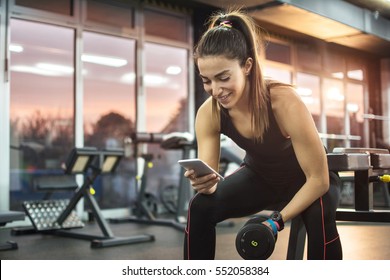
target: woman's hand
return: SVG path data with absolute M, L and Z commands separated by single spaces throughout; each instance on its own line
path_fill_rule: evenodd
M 198 192 L 199 193 L 207 194 L 211 194 L 215 192 L 217 187 L 217 183 L 221 180 L 220 179 L 217 175 L 213 174 L 209 174 L 201 177 L 197 177 L 193 169 L 189 170 L 187 170 L 184 174 L 185 177 L 189 179 L 194 190 Z

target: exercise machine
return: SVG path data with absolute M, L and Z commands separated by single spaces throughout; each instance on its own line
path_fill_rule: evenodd
M 133 222 L 145 224 L 167 226 L 172 227 L 180 231 L 184 231 L 185 228 L 186 214 L 185 206 L 188 201 L 188 197 L 193 195 L 189 193 L 190 187 L 188 181 L 180 175 L 176 208 L 174 219 L 165 219 L 157 218 L 148 205 L 147 190 L 149 170 L 152 168 L 154 158 L 153 154 L 147 153 L 140 153 L 139 144 L 160 144 L 163 149 L 172 149 L 173 147 L 182 149 L 183 153 L 182 157 L 185 158 L 189 156 L 190 152 L 194 147 L 193 140 L 178 134 L 172 134 L 170 135 L 158 133 L 135 133 L 131 135 L 131 153 L 135 159 L 141 158 L 143 160 L 142 169 L 142 175 L 138 178 L 140 183 L 137 189 L 134 216 L 121 218 L 110 219 L 110 222 L 115 223 Z M 140 169 L 139 164 L 136 169 Z
M 186 159 L 190 158 L 191 152 L 197 148 L 195 139 L 190 133 L 174 132 L 169 134 L 153 133 L 134 133 L 128 141 L 131 145 L 128 153 L 136 158 L 142 158 L 143 162 L 142 167 L 142 174 L 138 181 L 140 183 L 135 203 L 135 210 L 132 217 L 109 219 L 112 223 L 135 222 L 156 225 L 170 226 L 181 231 L 185 230 L 185 226 L 187 219 L 187 206 L 190 199 L 194 194 L 192 187 L 188 179 L 183 176 L 181 171 L 179 178 L 179 182 L 178 186 L 170 185 L 164 186 L 160 189 L 159 194 L 160 199 L 163 205 L 167 208 L 168 212 L 174 215 L 174 219 L 158 219 L 150 208 L 151 205 L 153 209 L 154 198 L 150 196 L 147 192 L 149 170 L 153 165 L 154 155 L 149 153 L 141 153 L 138 145 L 147 143 L 152 144 L 159 144 L 162 149 L 169 150 L 182 150 L 181 158 Z M 222 145 L 220 164 L 221 162 L 220 174 L 225 174 L 230 163 L 240 164 L 242 160 L 227 148 Z M 233 221 L 225 221 L 218 224 L 218 226 L 234 226 Z
M 146 234 L 128 237 L 115 237 L 103 215 L 100 208 L 93 195 L 94 193 L 93 184 L 95 180 L 99 175 L 114 172 L 125 152 L 120 149 L 100 151 L 93 147 L 85 147 L 83 148 L 74 148 L 71 152 L 65 164 L 65 174 L 70 175 L 83 174 L 85 176 L 83 185 L 77 189 L 70 200 L 55 200 L 27 201 L 22 204 L 34 227 L 37 232 L 46 233 L 81 239 L 90 240 L 92 248 L 97 248 L 137 243 L 155 241 L 154 236 Z M 93 215 L 103 235 L 91 235 L 86 233 L 73 231 L 70 229 L 80 228 L 84 227 L 84 223 L 79 219 L 74 209 L 78 203 L 83 198 L 89 203 Z
M 60 211 L 64 209 L 64 203 L 67 204 L 69 200 L 65 199 L 53 199 L 54 194 L 67 193 L 60 196 L 65 197 L 69 197 L 68 193 L 72 193 L 76 191 L 79 187 L 73 175 L 69 175 L 61 173 L 57 173 L 59 174 L 40 175 L 33 179 L 32 185 L 36 191 L 44 193 L 42 200 L 35 200 L 36 204 L 35 203 L 34 207 L 40 207 L 47 208 L 47 206 L 42 206 L 47 203 L 51 201 L 53 207 L 55 206 L 56 211 Z M 13 228 L 11 232 L 13 236 L 14 235 L 20 235 L 33 234 L 38 233 L 36 226 L 32 225 L 30 226 L 26 226 Z M 27 201 L 23 203 L 23 207 L 29 206 L 29 202 Z M 54 215 L 50 212 L 45 214 Z

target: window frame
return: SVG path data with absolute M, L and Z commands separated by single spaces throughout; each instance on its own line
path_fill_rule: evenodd
M 68 16 L 55 13 L 16 5 L 14 0 L 8 2 L 1 1 L 0 12 L 0 20 L 2 24 L 0 28 L 1 42 L 0 46 L 8 46 L 9 38 L 3 35 L 6 30 L 8 33 L 8 26 L 6 18 L 11 18 L 37 22 L 75 29 L 74 52 L 74 107 L 74 119 L 75 147 L 81 147 L 84 145 L 83 118 L 82 107 L 83 109 L 83 82 L 81 57 L 83 50 L 83 40 L 82 33 L 85 31 L 123 37 L 136 40 L 136 114 L 136 127 L 137 131 L 142 131 L 142 118 L 145 111 L 142 111 L 143 101 L 143 91 L 142 78 L 144 75 L 144 69 L 143 65 L 144 60 L 143 47 L 145 40 L 155 43 L 188 49 L 188 76 L 189 124 L 190 132 L 193 132 L 195 110 L 194 91 L 194 65 L 190 54 L 192 53 L 192 40 L 193 28 L 191 25 L 191 13 L 184 8 L 158 7 L 156 5 L 140 4 L 140 1 L 132 1 L 132 6 L 134 9 L 134 28 L 125 30 L 102 24 L 85 20 L 86 4 L 83 0 L 75 0 L 73 7 L 73 16 Z M 184 43 L 151 36 L 145 36 L 142 31 L 143 11 L 144 7 L 166 13 L 184 17 L 187 23 L 188 33 L 188 42 Z M 2 137 L 2 151 L 4 154 L 0 159 L 0 172 L 4 173 L 0 180 L 0 187 L 1 204 L 5 209 L 9 209 L 9 204 L 10 190 L 9 186 L 10 180 L 10 153 L 9 149 L 10 137 L 10 127 L 9 104 L 10 94 L 9 84 L 4 80 L 2 75 L 0 82 L 1 86 L 5 88 L 3 97 L 7 99 L 7 102 L 2 102 L 0 116 L 2 123 L 1 129 L 5 130 L 4 137 Z M 4 56 L 4 62 L 9 58 L 9 51 L 2 52 L 0 57 Z M 82 212 L 83 207 L 82 202 L 77 209 Z M 79 177 L 77 182 L 82 183 L 82 178 Z
M 36 20 L 41 21 L 45 23 L 60 24 L 65 24 L 69 26 L 74 26 L 79 22 L 80 14 L 80 8 L 78 4 L 78 0 L 74 0 L 73 11 L 73 15 L 69 15 L 69 16 L 47 11 L 21 6 L 15 3 L 16 0 L 9 0 L 9 9 L 11 17 L 20 18 L 18 17 L 28 20 Z

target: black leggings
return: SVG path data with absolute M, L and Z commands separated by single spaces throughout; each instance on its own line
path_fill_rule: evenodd
M 189 205 L 187 225 L 185 233 L 184 259 L 214 259 L 216 237 L 215 228 L 216 224 L 229 218 L 237 218 L 255 214 L 265 209 L 273 210 L 280 209 L 289 202 L 305 181 L 299 180 L 289 183 L 289 187 L 276 187 L 244 165 L 224 180 L 220 182 L 216 192 L 211 195 L 197 194 L 192 198 Z M 301 214 L 307 231 L 308 241 L 307 259 L 342 259 L 341 243 L 336 226 L 335 217 L 339 196 L 338 179 L 336 175 L 331 173 L 330 180 L 330 189 L 325 195 L 318 199 Z

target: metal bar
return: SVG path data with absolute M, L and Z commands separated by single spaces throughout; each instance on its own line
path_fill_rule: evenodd
M 354 181 L 355 187 L 354 186 L 355 194 L 355 209 L 358 211 L 371 211 L 373 208 L 373 184 L 369 182 L 370 172 L 371 174 L 370 170 L 357 170 L 359 171 L 355 171 L 355 183 Z
M 388 210 L 383 210 L 361 211 L 356 211 L 353 209 L 338 209 L 336 213 L 336 220 L 339 221 L 343 221 L 364 222 L 380 222 L 389 223 L 390 221 L 390 211 Z
M 84 194 L 84 190 L 85 190 L 92 184 L 95 179 L 99 174 L 98 172 L 94 172 L 91 179 L 88 175 L 82 187 L 76 191 L 74 195 L 71 199 L 69 203 L 62 213 L 58 218 L 57 221 L 59 225 L 62 225 L 66 219 L 71 213 L 72 211 L 83 196 Z
M 345 140 L 353 140 L 360 141 L 362 137 L 361 136 L 353 135 L 349 135 L 333 134 L 319 133 L 320 138 L 327 139 Z
M 390 117 L 383 116 L 371 114 L 363 114 L 363 118 L 365 119 L 378 120 L 385 121 L 389 121 L 390 119 Z
M 287 260 L 301 260 L 303 259 L 305 243 L 306 239 L 306 229 L 302 220 L 301 216 L 298 216 L 293 219 L 292 218 L 290 230 L 288 247 L 287 256 Z
M 92 211 L 99 226 L 102 232 L 105 237 L 109 237 L 111 238 L 115 236 L 109 227 L 108 224 L 102 214 L 100 208 L 95 199 L 87 190 L 84 190 L 84 198 L 90 203 Z

